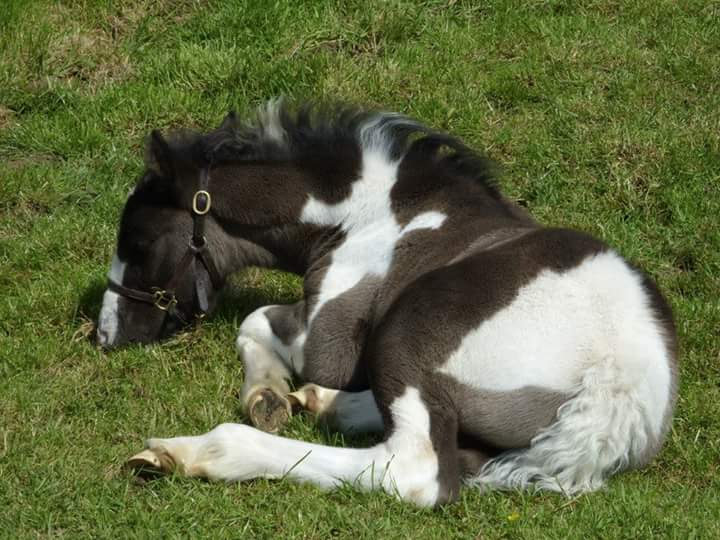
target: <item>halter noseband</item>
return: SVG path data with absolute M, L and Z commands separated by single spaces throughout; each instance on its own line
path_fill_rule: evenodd
M 193 232 L 188 244 L 187 249 L 166 289 L 152 287 L 150 292 L 129 288 L 110 280 L 108 282 L 108 289 L 122 296 L 151 305 L 180 321 L 184 325 L 190 324 L 177 309 L 177 301 L 175 290 L 181 278 L 195 259 L 199 259 L 206 270 L 214 287 L 218 290 L 222 287 L 223 281 L 208 251 L 206 238 L 204 234 L 206 214 L 210 211 L 212 202 L 211 196 L 208 190 L 209 178 L 209 171 L 207 167 L 201 170 L 200 183 L 200 189 L 194 194 L 192 202 Z M 196 315 L 200 318 L 206 315 L 209 308 L 207 282 L 198 275 L 195 280 L 195 290 L 198 303 L 199 311 Z

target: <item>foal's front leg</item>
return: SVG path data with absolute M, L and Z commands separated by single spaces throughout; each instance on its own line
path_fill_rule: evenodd
M 242 323 L 236 342 L 237 348 L 244 364 L 244 381 L 241 393 L 241 400 L 245 411 L 253 424 L 264 431 L 277 432 L 291 416 L 291 406 L 287 396 L 290 390 L 288 383 L 293 373 L 297 375 L 302 365 L 302 347 L 304 338 L 302 319 L 302 302 L 291 306 L 266 306 L 251 313 Z
M 419 390 L 407 387 L 402 395 L 394 399 L 389 409 L 393 424 L 384 441 L 369 448 L 345 448 L 331 447 L 285 438 L 260 431 L 250 426 L 235 424 L 222 424 L 204 435 L 147 440 L 147 449 L 132 457 L 126 464 L 133 469 L 173 472 L 192 477 L 204 477 L 212 480 L 241 481 L 257 478 L 288 478 L 330 489 L 345 484 L 351 484 L 363 490 L 380 489 L 421 506 L 427 506 L 445 502 L 456 496 L 456 490 L 449 491 L 439 476 L 440 470 L 439 454 L 435 449 L 435 443 L 446 439 L 452 446 L 457 425 L 455 418 L 438 417 L 422 399 Z

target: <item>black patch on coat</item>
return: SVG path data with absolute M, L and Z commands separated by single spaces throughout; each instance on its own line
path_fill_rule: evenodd
M 331 388 L 337 388 L 348 391 L 361 391 L 369 388 L 366 367 L 361 359 L 371 326 L 375 301 L 381 278 L 367 275 L 351 289 L 325 303 L 316 316 L 310 326 L 305 346 L 305 360 L 302 377 L 306 380 Z
M 303 300 L 299 302 L 291 305 L 281 305 L 273 306 L 266 310 L 264 314 L 268 321 L 272 331 L 281 341 L 285 346 L 290 346 L 297 337 L 304 329 L 304 324 L 305 304 Z

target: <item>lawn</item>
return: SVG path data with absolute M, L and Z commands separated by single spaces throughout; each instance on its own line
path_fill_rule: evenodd
M 720 1 L 502 1 L 427 0 L 423 2 L 179 0 L 4 1 L 0 10 L 0 537 L 98 537 L 195 536 L 265 538 L 465 538 L 720 537 L 720 76 Z M 150 129 L 186 126 L 209 130 L 232 108 L 242 113 L 273 95 L 349 101 L 400 111 L 458 135 L 502 164 L 502 188 L 546 224 L 574 227 L 598 235 L 654 277 L 673 306 L 681 342 L 681 385 L 673 429 L 660 456 L 646 469 L 614 477 L 603 491 L 569 500 L 559 495 L 465 491 L 457 503 L 435 510 L 419 510 L 381 493 L 361 494 L 347 486 L 331 494 L 285 481 L 222 485 L 171 477 L 142 484 L 120 470 L 123 460 L 140 448 L 142 437 L 203 432 L 223 421 L 244 421 L 236 398 L 243 374 L 232 343 L 242 317 L 262 304 L 292 302 L 300 297 L 300 278 L 251 268 L 235 277 L 216 317 L 167 343 L 104 354 L 88 339 L 98 314 L 122 205 L 142 168 L 143 140 Z M 302 416 L 293 419 L 284 434 L 327 444 L 367 444 L 362 440 L 345 440 Z

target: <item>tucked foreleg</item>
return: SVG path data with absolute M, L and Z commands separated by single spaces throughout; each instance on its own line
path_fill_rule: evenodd
M 243 321 L 236 342 L 237 348 L 244 364 L 244 381 L 241 393 L 241 398 L 243 406 L 253 424 L 264 431 L 275 432 L 287 421 L 291 414 L 290 403 L 286 397 L 290 390 L 289 382 L 295 369 L 294 364 L 302 354 L 300 324 L 296 316 L 298 310 L 296 306 L 266 306 L 255 311 Z M 294 335 L 288 335 L 288 332 L 276 332 L 287 328 L 298 329 Z
M 416 389 L 408 387 L 403 395 L 394 400 L 389 409 L 394 425 L 392 432 L 385 441 L 370 448 L 356 449 L 330 447 L 289 439 L 266 433 L 249 426 L 237 424 L 223 424 L 204 435 L 163 439 L 149 439 L 146 444 L 148 448 L 130 459 L 128 463 L 132 468 L 148 468 L 190 476 L 226 481 L 242 481 L 258 478 L 287 478 L 329 489 L 348 483 L 362 490 L 381 489 L 400 498 L 422 506 L 430 506 L 444 502 L 454 495 L 443 488 L 439 479 L 439 464 L 431 433 L 431 424 L 435 423 Z M 452 423 L 442 422 L 432 428 L 434 436 L 446 426 L 454 430 Z

